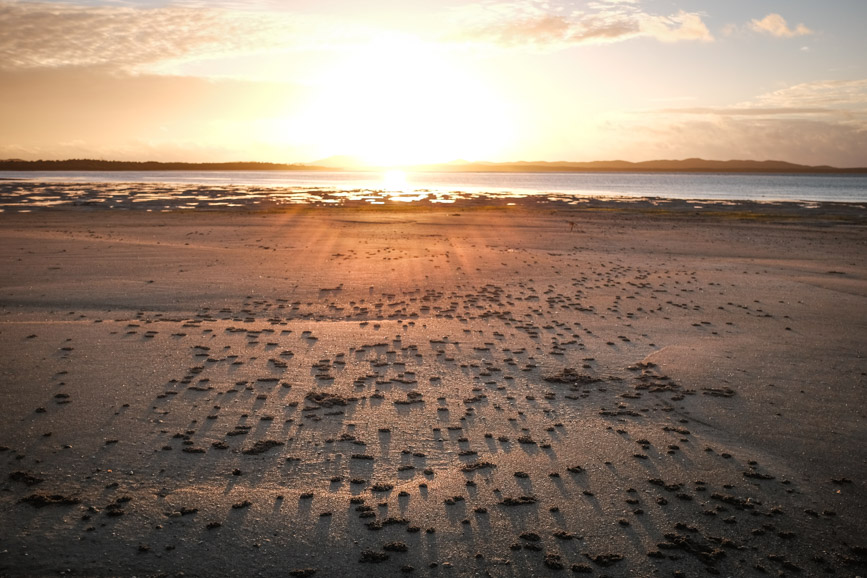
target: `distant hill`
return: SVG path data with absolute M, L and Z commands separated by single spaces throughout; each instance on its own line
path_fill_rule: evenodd
M 525 161 L 503 163 L 485 162 L 455 161 L 449 163 L 420 165 L 401 167 L 406 170 L 424 172 L 663 172 L 769 173 L 867 174 L 867 167 L 847 168 L 802 165 L 779 161 L 762 161 L 740 160 L 718 161 L 694 158 L 682 160 L 658 160 L 638 162 L 620 161 L 569 162 Z M 84 159 L 26 161 L 18 159 L 0 160 L 0 170 L 13 171 L 266 171 L 273 170 L 296 171 L 336 171 L 380 170 L 384 167 L 366 167 L 353 157 L 335 156 L 308 164 L 290 164 L 255 162 L 199 163 L 147 161 L 143 162 Z
M 867 167 L 851 168 L 840 168 L 828 166 L 817 166 L 801 165 L 780 161 L 762 161 L 740 160 L 718 161 L 693 158 L 682 160 L 659 160 L 638 162 L 620 161 L 566 162 L 528 161 L 505 163 L 471 162 L 461 161 L 440 165 L 429 165 L 413 168 L 430 170 L 464 172 L 472 171 L 483 172 L 689 172 L 752 173 L 867 173 Z

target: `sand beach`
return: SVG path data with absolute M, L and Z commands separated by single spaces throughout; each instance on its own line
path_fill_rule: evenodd
M 597 201 L 572 205 L 525 200 L 512 205 L 479 201 L 453 205 L 303 206 L 243 211 L 144 212 L 76 209 L 0 213 L 0 512 L 0 575 L 13 576 L 679 576 L 865 576 L 867 563 L 867 210 L 863 205 Z

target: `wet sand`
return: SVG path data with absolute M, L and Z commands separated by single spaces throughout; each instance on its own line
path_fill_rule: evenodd
M 801 207 L 793 204 L 594 202 L 577 207 L 526 201 L 515 205 L 476 203 L 455 206 L 309 207 L 243 212 L 44 211 L 0 214 L 0 398 L 5 414 L 0 426 L 0 575 L 319 575 L 543 576 L 864 575 L 867 571 L 867 360 L 867 211 L 859 206 Z

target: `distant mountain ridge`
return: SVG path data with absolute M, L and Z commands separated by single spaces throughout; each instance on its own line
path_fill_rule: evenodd
M 561 161 L 556 162 L 544 161 L 523 161 L 507 163 L 493 163 L 460 161 L 449 165 L 437 165 L 442 170 L 501 172 L 720 172 L 773 173 L 867 173 L 867 167 L 841 168 L 824 165 L 820 166 L 801 165 L 782 161 L 768 161 L 734 160 L 722 161 L 691 158 L 682 160 L 659 160 L 636 162 L 614 160 L 610 161 L 577 162 Z
M 722 161 L 692 158 L 680 160 L 658 160 L 635 162 L 617 160 L 584 162 L 557 161 L 477 162 L 459 160 L 447 163 L 417 165 L 398 167 L 404 170 L 422 172 L 649 172 L 767 173 L 867 174 L 867 167 L 841 168 L 824 165 L 818 166 L 802 165 L 781 161 L 728 160 Z M 129 161 L 116 161 L 89 159 L 47 160 L 28 161 L 18 159 L 0 160 L 0 170 L 7 171 L 268 171 L 273 170 L 296 171 L 374 171 L 383 170 L 391 167 L 365 167 L 352 157 L 332 157 L 308 164 L 294 164 L 259 162 L 190 163 L 185 162 Z

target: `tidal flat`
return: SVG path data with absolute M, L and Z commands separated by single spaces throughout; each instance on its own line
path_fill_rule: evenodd
M 0 214 L 0 405 L 0 508 L 0 575 L 332 576 L 338 575 L 535 576 L 578 574 L 601 576 L 863 576 L 867 570 L 867 211 L 861 206 L 738 203 L 651 203 L 635 200 L 568 205 L 473 203 L 444 206 L 295 207 L 258 211 L 171 212 L 60 210 Z

